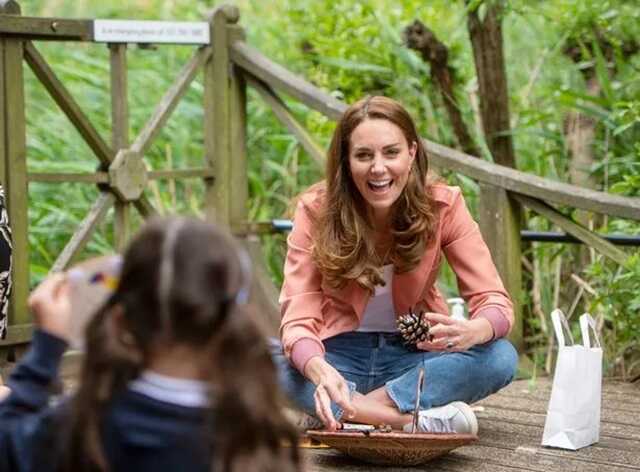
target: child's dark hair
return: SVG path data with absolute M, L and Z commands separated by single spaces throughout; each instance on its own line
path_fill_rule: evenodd
M 248 271 L 233 240 L 212 225 L 193 219 L 173 217 L 151 221 L 131 243 L 125 253 L 120 281 L 115 292 L 90 322 L 86 332 L 86 352 L 77 393 L 71 405 L 71 420 L 68 441 L 62 464 L 64 471 L 108 471 L 101 434 L 101 425 L 112 398 L 140 374 L 152 347 L 160 340 L 197 347 L 210 355 L 211 367 L 206 374 L 212 385 L 211 426 L 203 434 L 211 437 L 212 468 L 216 470 L 261 470 L 286 471 L 300 469 L 295 431 L 282 415 L 275 371 L 265 340 L 250 317 L 249 307 L 237 304 L 237 297 L 247 292 Z M 124 329 L 116 330 L 114 316 L 119 311 Z

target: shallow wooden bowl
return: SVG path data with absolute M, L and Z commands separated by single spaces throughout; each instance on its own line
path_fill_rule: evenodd
M 477 436 L 470 434 L 447 434 L 390 432 L 336 432 L 309 430 L 306 434 L 310 437 L 357 459 L 371 463 L 382 465 L 396 465 L 411 466 L 425 463 L 454 449 L 477 440 Z

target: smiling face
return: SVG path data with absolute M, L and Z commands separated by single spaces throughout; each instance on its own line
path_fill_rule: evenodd
M 412 164 L 416 154 L 417 146 L 416 142 L 408 143 L 400 127 L 385 119 L 365 119 L 352 131 L 349 142 L 349 166 L 352 179 L 363 198 L 368 205 L 369 214 L 377 228 L 389 222 L 390 209 L 400 196 L 407 183 Z

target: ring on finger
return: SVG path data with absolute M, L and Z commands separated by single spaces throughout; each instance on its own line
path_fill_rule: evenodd
M 446 348 L 449 349 L 453 348 L 455 345 L 455 343 L 448 339 L 447 341 Z

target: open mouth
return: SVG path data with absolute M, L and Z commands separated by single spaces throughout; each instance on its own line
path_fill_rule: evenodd
M 387 180 L 371 181 L 367 181 L 367 185 L 370 190 L 376 193 L 380 193 L 384 192 L 390 188 L 393 182 L 393 179 L 385 179 Z

